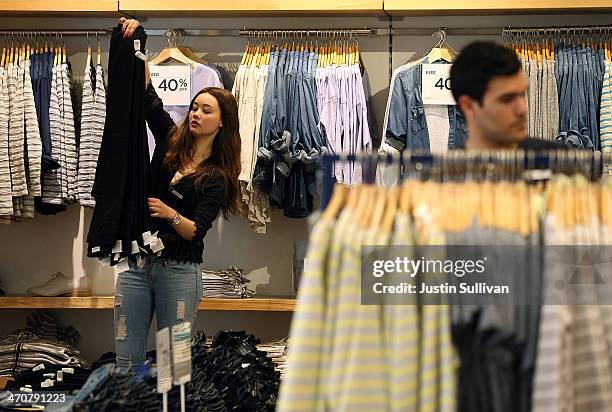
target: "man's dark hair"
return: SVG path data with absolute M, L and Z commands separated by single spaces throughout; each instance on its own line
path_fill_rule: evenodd
M 482 104 L 483 97 L 492 78 L 499 76 L 509 76 L 517 74 L 522 68 L 521 63 L 513 50 L 493 42 L 473 42 L 464 48 L 453 64 L 450 75 L 451 83 L 451 91 L 457 103 L 460 96 L 467 95 Z

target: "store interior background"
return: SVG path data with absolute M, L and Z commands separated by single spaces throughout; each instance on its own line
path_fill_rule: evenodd
M 24 294 L 28 287 L 44 283 L 52 273 L 59 271 L 67 275 L 88 273 L 92 284 L 92 292 L 97 295 L 113 295 L 116 275 L 115 270 L 85 256 L 87 231 L 92 212 L 77 205 L 69 206 L 68 211 L 54 216 L 38 216 L 31 221 L 0 226 L 0 279 L 9 294 Z M 205 239 L 204 267 L 208 269 L 222 269 L 230 265 L 241 267 L 252 281 L 251 286 L 259 296 L 292 297 L 292 263 L 294 241 L 308 239 L 307 221 L 285 218 L 280 211 L 274 211 L 267 235 L 255 235 L 241 217 L 232 217 L 230 221 L 217 220 Z M 250 28 L 307 29 L 328 28 L 388 28 L 388 20 L 382 17 L 249 17 L 245 18 L 197 17 L 149 17 L 137 15 L 146 29 L 227 29 Z M 394 28 L 467 28 L 565 26 L 609 24 L 612 20 L 612 14 L 565 15 L 542 15 L 409 17 L 393 22 Z M 265 341 L 288 336 L 292 313 L 284 312 L 245 312 L 199 311 L 194 328 L 212 335 L 220 330 L 247 330 Z M 93 361 L 105 352 L 114 350 L 113 317 L 112 310 L 66 309 L 51 311 L 61 325 L 73 325 L 80 333 L 79 348 L 88 360 Z M 369 74 L 378 124 L 382 127 L 389 86 L 389 38 L 381 37 L 359 37 L 363 60 Z M 63 17 L 59 15 L 48 17 L 0 17 L 0 28 L 4 30 L 85 29 L 112 28 L 117 22 L 118 17 Z M 247 39 L 242 37 L 186 37 L 183 42 L 206 61 L 227 67 L 233 77 L 241 60 Z M 393 68 L 426 54 L 438 41 L 430 36 L 396 36 L 393 42 Z M 87 40 L 84 36 L 64 36 L 74 77 L 81 82 L 86 59 Z M 26 319 L 32 309 L 2 309 L 0 313 L 0 337 L 25 326 Z M 487 39 L 501 41 L 501 36 L 448 36 L 448 42 L 457 52 L 470 41 Z M 147 39 L 147 48 L 150 53 L 168 46 L 166 40 L 158 35 Z M 107 65 L 110 36 L 101 36 L 103 67 Z M 154 326 L 149 337 L 149 347 L 154 348 Z M 89 40 L 95 48 L 96 39 L 90 35 Z

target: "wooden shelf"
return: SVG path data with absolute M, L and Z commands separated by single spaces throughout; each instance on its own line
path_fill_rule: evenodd
M 114 296 L 73 297 L 43 297 L 21 296 L 4 296 L 0 298 L 0 309 L 112 309 L 114 304 Z M 295 299 L 283 298 L 263 298 L 233 299 L 205 298 L 198 309 L 203 310 L 232 311 L 262 311 L 281 312 L 294 311 L 296 302 Z
M 425 2 L 418 0 L 384 0 L 384 10 L 391 15 L 472 15 L 523 14 L 570 13 L 593 13 L 612 10 L 612 0 L 607 0 L 504 0 L 467 0 L 463 1 L 451 0 L 440 0 L 433 2 Z
M 238 0 L 212 1 L 190 0 L 184 0 L 176 2 L 170 2 L 166 0 L 119 0 L 119 10 L 134 15 L 169 15 L 176 14 L 181 15 L 190 14 L 205 15 L 234 14 L 251 15 L 256 14 L 340 14 L 374 14 L 383 15 L 383 0 L 339 0 L 331 1 L 321 0 L 299 1 L 277 0 L 258 0 L 254 1 Z
M 63 0 L 32 0 L 12 1 L 6 0 L 0 2 L 0 15 L 5 14 L 47 14 L 52 13 L 57 14 L 61 13 L 66 14 L 88 14 L 92 13 L 101 14 L 114 14 L 118 13 L 118 0 L 95 0 L 91 1 Z

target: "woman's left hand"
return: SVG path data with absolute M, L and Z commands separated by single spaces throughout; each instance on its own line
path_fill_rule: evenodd
M 148 203 L 150 211 L 150 215 L 153 217 L 169 220 L 175 217 L 176 211 L 175 211 L 160 200 L 156 198 L 148 198 Z

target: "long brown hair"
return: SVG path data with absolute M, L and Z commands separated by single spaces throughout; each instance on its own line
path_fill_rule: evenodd
M 189 176 L 195 179 L 196 186 L 200 185 L 203 179 L 208 176 L 221 175 L 224 181 L 226 201 L 222 203 L 222 215 L 227 219 L 229 213 L 237 214 L 240 206 L 240 188 L 238 180 L 241 169 L 240 157 L 241 147 L 241 141 L 239 133 L 238 106 L 235 97 L 229 92 L 221 88 L 211 87 L 203 89 L 195 95 L 190 104 L 190 111 L 195 100 L 200 94 L 207 93 L 214 97 L 217 101 L 221 111 L 222 125 L 214 139 L 211 155 L 197 166 Z M 169 139 L 168 147 L 163 164 L 170 171 L 180 170 L 184 166 L 191 163 L 193 154 L 192 150 L 194 146 L 195 140 L 189 129 L 189 113 L 186 118 L 172 133 Z

